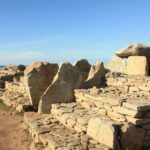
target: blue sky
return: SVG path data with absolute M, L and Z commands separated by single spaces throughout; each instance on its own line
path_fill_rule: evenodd
M 19 64 L 21 63 L 28 64 L 34 61 L 39 61 L 60 62 L 66 60 L 73 62 L 78 59 L 84 58 L 88 59 L 91 63 L 95 63 L 98 60 L 102 60 L 106 62 L 116 51 L 126 46 L 130 43 L 142 43 L 148 45 L 150 44 L 150 13 L 149 8 L 150 4 L 150 0 L 0 0 L 0 64 Z

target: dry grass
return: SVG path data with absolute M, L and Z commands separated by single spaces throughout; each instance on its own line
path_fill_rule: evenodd
M 11 109 L 6 105 L 4 104 L 2 100 L 0 100 L 0 109 L 4 110 L 5 111 L 9 111 Z

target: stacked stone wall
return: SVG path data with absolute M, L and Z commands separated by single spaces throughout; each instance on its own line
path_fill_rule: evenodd
M 148 97 L 144 99 L 138 98 L 139 97 L 132 99 L 133 98 L 127 96 L 125 97 L 118 96 L 117 98 L 115 94 L 115 96 L 110 92 L 111 94 L 107 93 L 109 91 L 106 87 L 105 91 L 108 91 L 104 95 L 104 89 L 102 94 L 101 92 L 102 92 L 101 88 L 97 91 L 99 94 L 93 95 L 93 91 L 97 92 L 95 91 L 97 90 L 75 90 L 75 94 L 77 103 L 88 110 L 91 111 L 97 112 L 100 116 L 104 116 L 109 118 L 119 123 L 120 127 L 121 125 L 126 126 L 124 125 L 128 124 L 128 131 L 132 127 L 136 128 L 136 131 L 140 131 L 141 133 L 140 137 L 143 137 L 143 141 L 142 146 L 144 148 L 150 148 L 150 142 L 149 135 L 148 135 L 150 131 L 150 114 L 149 116 L 150 110 L 150 102 L 148 98 Z M 130 137 L 128 137 L 129 139 L 130 141 Z
M 3 93 L 2 92 L 1 100 L 8 106 L 20 112 L 24 110 L 24 109 L 28 110 L 28 109 L 30 110 L 32 106 L 31 107 L 29 96 L 27 92 L 27 88 L 26 86 L 24 77 L 20 77 L 20 79 L 19 80 L 15 78 L 14 78 L 13 82 L 5 82 L 5 89 Z

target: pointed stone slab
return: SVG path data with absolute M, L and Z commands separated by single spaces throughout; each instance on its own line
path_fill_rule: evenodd
M 87 79 L 91 66 L 88 61 L 89 60 L 84 59 L 80 59 L 82 60 L 77 60 L 79 61 L 75 62 L 74 66 L 78 68 L 82 73 L 83 82 Z
M 82 74 L 77 68 L 73 66 L 69 63 L 66 62 L 61 64 L 57 74 L 54 79 L 54 80 L 50 86 L 47 89 L 42 96 L 40 102 L 38 111 L 41 112 L 45 112 L 50 111 L 51 104 L 56 103 L 62 102 L 60 103 L 70 102 L 74 101 L 74 89 L 80 88 L 82 83 Z
M 96 65 L 91 66 L 91 67 L 87 80 L 84 82 L 83 87 L 86 88 L 92 88 L 93 86 L 100 87 L 102 84 L 103 79 L 107 71 L 106 70 L 104 67 L 103 62 L 98 61 L 96 64 Z
M 58 65 L 56 64 L 51 64 L 47 62 L 33 62 L 32 64 L 27 67 L 24 73 L 25 73 L 26 82 L 30 98 L 31 102 L 31 103 L 34 107 L 37 110 L 40 99 L 42 95 L 47 88 L 52 82 L 54 77 L 56 74 L 58 70 Z

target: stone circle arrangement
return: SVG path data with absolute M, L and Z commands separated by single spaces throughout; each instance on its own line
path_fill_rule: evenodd
M 150 150 L 150 64 L 150 47 L 140 44 L 130 44 L 129 46 L 116 53 L 112 58 L 108 64 L 104 66 L 103 62 L 99 61 L 94 65 L 92 65 L 85 59 L 79 60 L 72 65 L 68 62 L 57 64 L 46 62 L 34 62 L 27 67 L 23 65 L 15 66 L 7 66 L 0 69 L 0 92 L 1 100 L 8 106 L 18 112 L 24 112 L 24 121 L 30 134 L 32 135 L 34 142 L 42 145 L 42 150 L 126 150 Z

